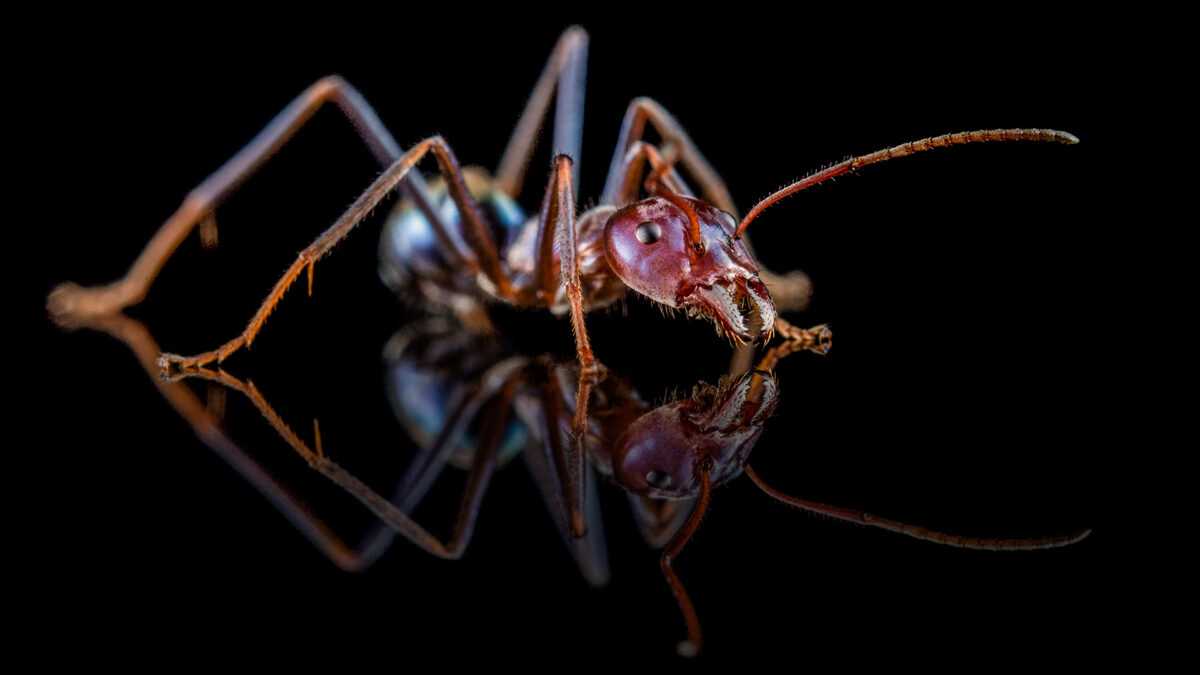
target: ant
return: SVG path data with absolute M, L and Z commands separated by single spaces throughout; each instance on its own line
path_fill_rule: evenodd
M 438 558 L 459 559 L 470 544 L 484 496 L 496 471 L 522 455 L 583 578 L 593 586 L 605 586 L 610 576 L 598 498 L 588 500 L 584 509 L 585 535 L 574 535 L 571 504 L 595 487 L 597 473 L 624 491 L 645 541 L 660 552 L 661 570 L 678 603 L 688 635 L 676 648 L 682 656 L 695 656 L 703 643 L 699 616 L 673 565 L 709 508 L 714 488 L 745 474 L 763 493 L 784 504 L 847 522 L 876 527 L 933 543 L 982 550 L 1030 550 L 1068 546 L 1090 535 L 1090 529 L 1064 535 L 1011 539 L 968 537 L 936 531 L 860 511 L 787 495 L 767 483 L 749 464 L 750 456 L 777 406 L 781 389 L 775 369 L 783 359 L 798 351 L 820 351 L 819 343 L 797 339 L 776 344 L 746 373 L 725 375 L 715 386 L 699 382 L 687 396 L 651 407 L 624 378 L 610 373 L 595 389 L 584 433 L 584 466 L 570 466 L 579 364 L 558 362 L 551 356 L 528 357 L 514 354 L 486 335 L 462 331 L 444 317 L 420 321 L 396 333 L 384 349 L 388 393 L 393 411 L 418 450 L 389 499 L 339 465 L 326 451 L 315 419 L 311 445 L 292 429 L 255 385 L 221 370 L 198 367 L 164 378 L 156 376 L 158 348 L 145 325 L 120 313 L 85 320 L 81 325 L 109 334 L 128 345 L 164 395 L 202 440 L 251 482 L 340 569 L 362 571 L 379 559 L 398 534 Z M 221 428 L 224 391 L 240 392 L 296 454 L 367 507 L 382 523 L 356 547 L 342 540 L 233 442 Z M 438 539 L 410 516 L 448 466 L 469 472 L 449 540 Z M 181 382 L 188 378 L 216 383 L 206 406 Z
M 216 209 L 272 156 L 327 102 L 339 106 L 385 169 L 338 220 L 305 249 L 279 279 L 241 334 L 215 349 L 188 357 L 162 352 L 156 362 L 163 375 L 202 376 L 205 367 L 250 346 L 285 293 L 305 274 L 311 295 L 315 265 L 396 189 L 404 196 L 386 227 L 381 247 L 382 276 L 395 287 L 414 290 L 425 304 L 456 316 L 465 327 L 481 333 L 490 329 L 485 306 L 492 301 L 570 316 L 579 371 L 570 427 L 574 441 L 565 464 L 569 531 L 575 539 L 586 536 L 582 479 L 592 389 L 604 383 L 605 369 L 591 350 L 584 313 L 613 304 L 631 290 L 663 306 L 712 320 L 718 332 L 739 345 L 767 342 L 776 333 L 802 348 L 827 352 L 832 335 L 825 326 L 801 329 L 778 315 L 805 307 L 812 288 L 803 273 L 776 275 L 758 265 L 744 236 L 750 224 L 780 200 L 841 175 L 885 161 L 948 146 L 992 142 L 1028 141 L 1073 144 L 1079 140 L 1067 132 L 1044 129 L 1005 129 L 964 132 L 924 138 L 842 161 L 794 182 L 765 198 L 740 219 L 725 184 L 673 116 L 651 98 L 634 99 L 625 115 L 598 205 L 577 215 L 575 189 L 581 143 L 587 33 L 578 27 L 563 32 L 536 84 L 493 177 L 478 169 L 464 169 L 446 140 L 432 136 L 403 151 L 363 97 L 341 77 L 322 78 L 293 101 L 248 144 L 193 191 L 151 239 L 123 278 L 106 285 L 86 288 L 67 283 L 54 289 L 46 302 L 54 319 L 67 326 L 111 316 L 143 299 L 166 261 L 197 226 L 206 246 L 217 242 Z M 675 454 L 671 468 L 635 473 L 626 487 L 654 498 L 694 498 L 697 505 L 663 552 L 663 568 L 687 620 L 689 639 L 680 650 L 691 653 L 699 648 L 699 623 L 671 565 L 707 507 L 712 485 L 740 472 L 724 456 L 686 445 L 658 450 Z M 541 124 L 555 97 L 552 167 L 538 215 L 526 219 L 516 204 Z M 926 531 L 857 513 L 795 499 L 773 492 L 746 466 L 745 473 L 771 495 L 799 507 L 919 536 Z M 390 524 L 427 550 L 445 555 L 447 549 L 384 501 L 367 505 L 385 511 Z M 427 183 L 415 166 L 432 153 L 441 179 Z M 663 140 L 661 148 L 642 140 L 649 123 Z M 676 168 L 685 169 L 700 187 L 698 198 Z M 940 535 L 942 543 L 966 545 L 979 541 Z M 317 448 L 313 466 L 333 466 Z M 343 472 L 331 478 L 366 490 Z M 670 485 L 655 485 L 651 475 L 672 479 Z
M 335 103 L 351 121 L 385 170 L 329 228 L 300 253 L 267 296 L 242 333 L 216 349 L 191 356 L 163 353 L 159 362 L 164 371 L 192 368 L 223 360 L 252 343 L 283 296 L 305 272 L 311 295 L 315 265 L 397 188 L 406 198 L 386 229 L 382 246 L 384 277 L 399 285 L 413 287 L 428 304 L 457 315 L 468 328 L 487 330 L 485 303 L 494 302 L 570 315 L 579 364 L 586 379 L 597 381 L 604 372 L 590 345 L 584 314 L 618 301 L 630 289 L 664 307 L 711 319 L 719 332 L 739 344 L 768 340 L 776 333 L 788 338 L 829 341 L 827 328 L 819 334 L 793 326 L 778 313 L 804 307 L 812 289 L 804 274 L 776 275 L 758 266 L 743 235 L 753 220 L 782 199 L 833 178 L 884 161 L 948 146 L 1000 141 L 1079 142 L 1071 133 L 1042 129 L 1000 129 L 947 134 L 918 140 L 842 161 L 788 185 L 759 202 L 740 222 L 726 185 L 673 116 L 651 98 L 637 98 L 628 106 L 598 205 L 577 216 L 575 189 L 581 144 L 587 32 L 575 26 L 561 35 L 508 143 L 494 178 L 479 170 L 464 171 L 449 144 L 440 136 L 429 137 L 403 152 L 365 99 L 339 76 L 320 79 L 277 115 L 260 134 L 187 196 L 177 211 L 164 223 L 123 278 L 107 285 L 87 288 L 67 283 L 54 289 L 47 300 L 51 315 L 64 324 L 117 311 L 140 301 L 169 257 L 197 226 L 206 245 L 217 242 L 216 208 L 286 143 L 327 101 Z M 526 220 L 516 204 L 541 124 L 549 108 L 556 93 L 552 167 L 539 214 Z M 414 167 L 432 152 L 442 179 L 428 184 Z M 675 169 L 678 163 L 699 183 L 702 198 L 697 198 Z M 641 139 L 649 123 L 665 141 L 661 149 Z

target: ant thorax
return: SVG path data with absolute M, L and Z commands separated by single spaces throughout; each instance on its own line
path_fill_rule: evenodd
M 380 245 L 380 274 L 388 286 L 399 293 L 417 291 L 424 300 L 436 305 L 454 306 L 463 296 L 488 300 L 503 300 L 485 275 L 463 275 L 460 266 L 446 256 L 433 226 L 412 200 L 404 198 L 388 217 Z M 529 304 L 546 307 L 556 314 L 566 314 L 570 308 L 564 284 L 558 284 L 554 297 L 546 298 L 540 288 L 536 274 L 540 225 L 538 216 L 530 216 L 481 169 L 471 168 L 463 172 L 467 187 L 479 205 L 480 215 L 499 244 L 505 269 L 515 288 L 528 298 Z M 576 221 L 576 252 L 583 295 L 589 308 L 605 307 L 624 296 L 625 286 L 612 272 L 605 257 L 603 242 L 604 226 L 615 208 L 601 205 L 580 215 Z M 432 205 L 456 244 L 461 243 L 462 217 L 443 180 L 431 181 L 428 191 Z M 560 263 L 556 248 L 555 269 Z

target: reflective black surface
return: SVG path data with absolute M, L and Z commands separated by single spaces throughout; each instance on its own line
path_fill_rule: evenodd
M 755 469 L 789 492 L 958 533 L 1028 537 L 1096 527 L 1090 539 L 1067 549 L 1016 553 L 963 551 L 808 516 L 769 500 L 743 479 L 717 489 L 711 513 L 678 563 L 705 623 L 709 662 L 755 656 L 802 665 L 809 656 L 997 654 L 1021 660 L 1043 648 L 1064 658 L 1080 648 L 1073 634 L 1102 622 L 1109 538 L 1100 514 L 1101 474 L 1117 424 L 1105 386 L 1119 269 L 1099 269 L 1095 227 L 1107 203 L 1099 165 L 1107 147 L 1106 91 L 1095 51 L 1032 28 L 1018 41 L 949 42 L 854 59 L 779 31 L 734 39 L 709 25 L 683 57 L 654 67 L 621 29 L 592 25 L 581 204 L 596 195 L 624 107 L 634 95 L 652 94 L 672 110 L 725 177 L 742 209 L 784 182 L 846 155 L 945 131 L 1006 126 L 1061 127 L 1083 139 L 1074 147 L 1023 145 L 956 149 L 879 166 L 793 199 L 755 223 L 758 257 L 775 269 L 803 268 L 816 282 L 814 305 L 796 324 L 832 323 L 837 338 L 831 355 L 795 354 L 779 366 L 780 403 L 753 452 Z M 42 352 L 53 402 L 37 460 L 48 459 L 32 489 L 40 603 L 32 622 L 50 627 L 70 615 L 74 642 L 105 653 L 127 638 L 190 650 L 243 643 L 267 651 L 385 652 L 397 659 L 480 654 L 537 663 L 558 656 L 670 665 L 681 627 L 674 602 L 619 490 L 600 486 L 613 580 L 600 591 L 583 582 L 527 472 L 502 468 L 485 499 L 474 538 L 463 561 L 441 562 L 401 540 L 361 575 L 339 571 L 237 473 L 198 440 L 121 343 L 97 332 L 63 333 L 44 321 Z M 184 49 L 164 37 L 96 51 L 56 85 L 63 102 L 45 121 L 72 120 L 73 156 L 90 156 L 88 179 L 58 198 L 51 235 L 31 250 L 48 252 L 34 296 L 62 279 L 94 284 L 116 278 L 184 195 L 315 77 L 337 70 L 361 89 L 403 144 L 442 132 L 465 162 L 493 165 L 561 24 L 506 35 L 475 29 L 455 41 L 453 64 L 433 60 L 434 35 L 405 35 L 409 48 L 380 46 L 391 36 L 375 32 L 318 49 L 298 38 L 216 40 L 222 49 Z M 382 355 L 388 337 L 414 319 L 377 280 L 378 215 L 317 267 L 313 299 L 293 291 L 251 348 L 225 365 L 255 385 L 306 440 L 319 417 L 325 451 L 381 492 L 402 475 L 415 444 L 389 408 Z M 324 113 L 219 212 L 221 246 L 206 253 L 193 238 L 173 258 L 144 303 L 131 310 L 164 349 L 185 354 L 209 348 L 237 332 L 294 254 L 334 219 L 376 170 L 340 117 Z M 624 308 L 588 317 L 597 356 L 655 405 L 724 373 L 730 349 L 705 322 L 665 318 L 644 302 L 632 299 Z M 371 529 L 369 513 L 297 457 L 241 398 L 228 396 L 225 428 L 240 447 L 349 541 Z M 507 343 L 520 354 L 571 356 L 570 326 L 547 315 L 499 310 L 496 317 Z M 431 530 L 448 533 L 463 479 L 452 473 L 415 513 Z M 548 156 L 542 148 L 530 180 L 540 187 Z M 453 87 L 439 73 L 456 69 L 469 84 Z M 153 77 L 147 60 L 169 67 Z

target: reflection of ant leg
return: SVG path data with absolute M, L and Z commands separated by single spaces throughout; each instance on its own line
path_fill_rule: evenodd
M 450 413 L 432 444 L 420 450 L 409 466 L 398 490 L 396 502 L 403 511 L 410 512 L 424 497 L 444 467 L 461 443 L 469 427 L 476 419 L 482 406 L 506 385 L 507 381 L 516 375 L 525 364 L 525 359 L 513 358 L 501 362 L 488 369 L 478 382 L 469 386 L 462 386 L 454 394 L 448 407 Z
M 195 377 L 218 382 L 244 394 L 282 438 L 311 466 L 335 482 L 365 505 L 388 526 L 429 553 L 441 558 L 456 559 L 460 557 L 473 532 L 482 499 L 496 466 L 496 451 L 510 412 L 510 406 L 518 380 L 513 375 L 507 378 L 496 402 L 484 422 L 480 450 L 475 460 L 449 542 L 439 540 L 394 505 L 326 456 L 313 450 L 284 422 L 252 383 L 244 382 L 224 372 L 200 368 L 181 374 L 180 379 Z
M 809 329 L 802 329 L 778 317 L 775 322 L 775 331 L 786 340 L 799 343 L 797 347 L 822 354 L 828 353 L 832 346 L 832 333 L 827 325 L 822 324 Z
M 544 369 L 544 378 L 539 387 L 538 397 L 540 408 L 537 427 L 534 431 L 541 440 L 550 459 L 560 488 L 560 499 L 566 511 L 568 532 L 575 538 L 582 538 L 588 533 L 585 511 L 586 493 L 584 447 L 588 430 L 587 405 L 594 380 L 581 367 L 575 398 L 575 414 L 568 408 L 568 394 L 559 375 L 565 371 L 546 361 L 540 362 Z M 569 422 L 570 435 L 562 433 Z
M 677 601 L 686 624 L 688 639 L 676 645 L 680 656 L 691 657 L 699 653 L 702 643 L 702 636 L 700 622 L 694 606 L 682 583 L 673 569 L 672 563 L 698 528 L 707 510 L 711 500 L 711 463 L 704 461 L 697 466 L 697 474 L 700 484 L 700 492 L 688 517 L 680 529 L 676 532 L 662 552 L 660 559 L 660 567 Z
M 778 316 L 775 321 L 775 333 L 785 341 L 770 349 L 757 366 L 758 370 L 770 371 L 784 357 L 797 351 L 805 350 L 824 355 L 828 353 L 832 346 L 832 333 L 827 325 L 822 324 L 809 329 L 802 329 Z M 729 376 L 740 375 L 748 371 L 753 363 L 755 344 L 740 345 L 734 352 L 729 369 Z
M 340 539 L 330 528 L 309 512 L 303 503 L 272 478 L 269 473 L 226 436 L 209 410 L 185 384 L 163 380 L 158 374 L 157 359 L 160 352 L 159 346 L 143 324 L 122 314 L 83 318 L 77 327 L 94 329 L 108 334 L 129 347 L 165 399 L 184 419 L 202 441 L 270 501 L 292 525 L 336 565 L 345 571 L 360 571 L 371 565 L 381 552 L 357 551 Z
M 588 501 L 582 506 L 587 533 L 581 537 L 574 536 L 570 530 L 570 517 L 562 496 L 568 492 L 565 476 L 560 471 L 561 464 L 552 445 L 543 439 L 530 441 L 524 453 L 525 462 L 570 552 L 585 579 L 594 586 L 602 586 L 608 583 L 610 575 L 605 536 L 599 501 L 596 497 Z M 596 495 L 595 471 L 589 463 L 584 465 L 582 478 L 587 492 Z
M 968 537 L 939 532 L 922 527 L 899 522 L 854 509 L 839 507 L 787 495 L 768 485 L 748 464 L 744 469 L 745 473 L 764 493 L 781 502 L 800 509 L 849 522 L 881 528 L 922 540 L 950 546 L 973 549 L 1003 551 L 1043 549 L 1061 547 L 1075 543 L 1087 537 L 1092 530 L 1086 529 L 1067 535 L 1012 539 Z

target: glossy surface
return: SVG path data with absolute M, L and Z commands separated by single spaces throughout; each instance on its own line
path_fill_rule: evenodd
M 861 25 L 728 19 L 687 32 L 677 16 L 594 23 L 582 195 L 595 195 L 626 103 L 643 93 L 668 103 L 722 173 L 743 209 L 778 185 L 841 157 L 915 135 L 1007 122 L 1059 124 L 1084 138 L 1077 148 L 965 150 L 866 172 L 792 200 L 758 220 L 750 232 L 758 259 L 774 270 L 803 268 L 819 285 L 809 320 L 832 321 L 841 342 L 825 359 L 795 357 L 780 369 L 778 406 L 752 456 L 754 467 L 782 489 L 959 531 L 1000 534 L 1055 532 L 1094 523 L 1093 539 L 1066 550 L 1005 555 L 959 551 L 798 513 L 759 495 L 744 477 L 726 484 L 680 565 L 709 630 L 702 669 L 830 671 L 832 664 L 919 670 L 942 663 L 1080 669 L 1103 653 L 1146 650 L 1129 618 L 1148 616 L 1136 569 L 1155 552 L 1103 524 L 1130 481 L 1110 480 L 1108 465 L 1135 466 L 1146 435 L 1126 439 L 1112 381 L 1140 353 L 1096 337 L 1096 329 L 1137 315 L 1124 255 L 1106 254 L 1097 224 L 1112 220 L 1110 144 L 1147 98 L 1122 94 L 1122 73 L 1145 72 L 1104 40 L 1123 31 L 1046 7 L 1035 22 L 960 19 L 951 26 L 894 26 L 858 42 Z M 41 153 L 47 177 L 82 157 L 103 158 L 103 168 L 56 182 L 18 263 L 38 268 L 14 292 L 31 310 L 14 325 L 38 331 L 37 347 L 14 363 L 36 369 L 31 416 L 19 407 L 16 427 L 38 443 L 12 452 L 13 550 L 20 577 L 11 613 L 23 618 L 15 641 L 52 660 L 67 649 L 95 665 L 116 661 L 161 667 L 160 651 L 216 657 L 235 651 L 279 663 L 332 656 L 351 671 L 364 659 L 402 669 L 470 665 L 678 671 L 676 610 L 618 487 L 599 484 L 613 555 L 613 581 L 600 593 L 581 580 L 522 465 L 498 473 L 465 560 L 448 563 L 396 544 L 366 574 L 346 574 L 330 563 L 179 420 L 121 344 L 89 331 L 62 333 L 42 316 L 44 293 L 64 279 L 104 283 L 123 268 L 193 183 L 221 162 L 313 77 L 339 71 L 364 90 L 403 144 L 442 131 L 467 162 L 493 162 L 562 23 L 524 15 L 515 23 L 463 26 L 441 13 L 423 25 L 415 5 L 386 18 L 312 16 L 309 30 L 256 30 L 230 15 L 177 23 L 168 31 L 52 20 L 63 58 L 19 69 L 18 80 L 53 68 L 38 121 L 57 123 Z M 384 397 L 380 352 L 394 331 L 412 321 L 376 276 L 381 211 L 318 269 L 314 296 L 295 289 L 251 350 L 225 367 L 254 381 L 307 440 L 319 415 L 327 451 L 385 493 L 415 448 Z M 201 349 L 237 330 L 282 270 L 379 171 L 335 112 L 326 111 L 219 215 L 221 245 L 212 252 L 187 241 L 137 311 L 167 349 Z M 726 368 L 729 348 L 701 322 L 665 319 L 645 302 L 588 316 L 598 354 L 655 405 Z M 270 435 L 256 412 L 230 398 L 224 423 L 240 444 L 350 538 L 369 516 Z M 563 322 L 512 313 L 510 339 L 570 360 L 569 330 Z M 420 516 L 443 533 L 458 502 L 461 474 L 450 471 Z M 778 73 L 797 61 L 804 54 L 834 55 L 784 81 Z M 545 178 L 546 152 L 530 169 L 534 184 Z M 446 77 L 458 58 L 467 86 Z M 520 200 L 533 213 L 539 194 Z

